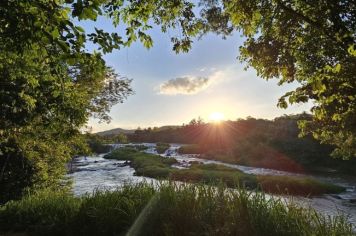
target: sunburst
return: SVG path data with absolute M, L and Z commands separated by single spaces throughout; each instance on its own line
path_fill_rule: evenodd
M 209 120 L 216 123 L 219 123 L 224 120 L 225 117 L 223 113 L 219 112 L 214 112 L 209 115 Z

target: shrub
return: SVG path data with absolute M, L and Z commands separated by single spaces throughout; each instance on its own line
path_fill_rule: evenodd
M 169 149 L 170 145 L 171 144 L 165 143 L 157 143 L 156 145 L 156 149 L 157 153 L 162 154 L 164 153 Z

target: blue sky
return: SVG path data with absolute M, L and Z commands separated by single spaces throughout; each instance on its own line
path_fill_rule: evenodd
M 279 97 L 286 92 L 295 88 L 297 84 L 290 84 L 282 86 L 277 86 L 277 80 L 266 81 L 258 77 L 254 69 L 244 70 L 245 65 L 240 63 L 236 58 L 238 54 L 238 48 L 242 43 L 242 39 L 238 33 L 224 40 L 220 37 L 212 34 L 207 35 L 200 40 L 196 40 L 191 51 L 186 54 L 177 54 L 172 51 L 172 45 L 170 41 L 171 33 L 163 34 L 157 29 L 152 29 L 151 34 L 155 44 L 149 51 L 138 42 L 130 46 L 103 56 L 108 65 L 113 67 L 117 73 L 133 80 L 132 84 L 135 94 L 131 96 L 122 104 L 115 105 L 110 112 L 112 119 L 111 124 L 101 123 L 91 118 L 87 124 L 95 132 L 115 128 L 130 128 L 170 125 L 179 125 L 199 116 L 208 121 L 210 113 L 219 112 L 223 113 L 226 119 L 233 120 L 250 116 L 270 119 L 285 114 L 299 113 L 310 109 L 311 104 L 294 105 L 286 109 L 281 109 L 276 106 Z M 110 31 L 115 30 L 107 19 L 100 19 L 96 23 L 82 23 L 88 32 L 94 26 Z

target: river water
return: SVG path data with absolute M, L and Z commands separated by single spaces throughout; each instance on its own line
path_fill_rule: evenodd
M 90 157 L 80 157 L 75 159 L 72 164 L 73 172 L 67 175 L 73 179 L 73 191 L 75 195 L 89 194 L 96 190 L 110 190 L 115 189 L 125 184 L 132 183 L 136 183 L 144 181 L 149 182 L 157 182 L 153 179 L 134 175 L 134 169 L 125 164 L 125 161 L 104 159 L 102 155 Z M 333 216 L 334 215 L 342 214 L 348 217 L 348 220 L 356 227 L 356 180 L 352 178 L 331 177 L 311 176 L 322 181 L 337 184 L 345 187 L 346 191 L 339 194 L 325 194 L 321 196 L 309 198 L 299 197 L 294 197 L 293 200 L 305 206 L 309 206 L 324 214 Z M 170 157 L 174 157 L 180 163 L 174 166 L 177 168 L 185 168 L 189 167 L 191 161 L 197 161 L 206 164 L 211 163 L 222 164 L 242 171 L 249 174 L 270 175 L 303 175 L 294 173 L 269 169 L 236 165 L 217 161 L 201 159 L 196 155 L 183 155 L 176 153 L 181 144 L 171 144 L 171 147 L 161 156 Z M 145 152 L 157 154 L 154 143 L 144 143 L 140 144 L 149 147 Z M 119 148 L 126 145 L 113 145 L 113 148 Z

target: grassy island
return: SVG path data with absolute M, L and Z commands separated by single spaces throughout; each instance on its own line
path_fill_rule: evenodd
M 222 165 L 214 164 L 205 164 L 193 163 L 188 169 L 178 169 L 171 166 L 177 164 L 177 160 L 173 158 L 168 158 L 141 152 L 133 148 L 122 148 L 112 151 L 103 158 L 132 161 L 130 165 L 136 170 L 136 175 L 150 177 L 160 179 L 164 179 L 188 182 L 192 183 L 217 184 L 222 183 L 229 187 L 243 186 L 249 189 L 260 189 L 269 193 L 297 195 L 309 196 L 312 195 L 318 195 L 326 193 L 338 193 L 344 191 L 344 188 L 333 184 L 324 183 L 310 177 L 258 175 L 246 174 L 239 170 Z

